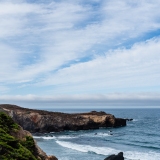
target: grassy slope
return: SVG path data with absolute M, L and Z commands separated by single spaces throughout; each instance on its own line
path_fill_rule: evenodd
M 0 160 L 38 160 L 34 155 L 34 141 L 32 137 L 26 137 L 26 141 L 22 141 L 10 135 L 11 132 L 17 132 L 19 129 L 19 127 L 9 116 L 2 112 L 0 112 Z

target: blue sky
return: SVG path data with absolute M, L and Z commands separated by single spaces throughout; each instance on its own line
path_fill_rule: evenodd
M 22 0 L 1 0 L 0 3 L 0 96 L 0 103 L 28 104 L 32 103 L 41 103 L 43 107 L 48 103 L 54 106 L 61 104 L 64 106 L 68 103 L 76 105 L 83 104 L 108 106 L 113 105 L 130 106 L 147 105 L 151 106 L 153 105 L 160 106 L 160 12 L 159 8 L 160 4 L 159 0 L 152 2 L 148 0 L 114 0 L 88 0 L 87 2 L 84 0 Z

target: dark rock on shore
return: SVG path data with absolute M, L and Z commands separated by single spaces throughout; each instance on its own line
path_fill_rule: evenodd
M 101 127 L 119 127 L 126 126 L 126 119 L 119 118 L 115 118 L 114 115 L 108 114 L 104 112 L 98 112 L 94 111 L 87 113 L 79 113 L 71 114 L 56 112 L 52 112 L 40 110 L 36 110 L 23 108 L 15 105 L 10 105 L 4 104 L 6 105 L 0 105 L 0 109 L 1 109 L 5 110 L 8 115 L 12 117 L 14 121 L 20 125 L 26 130 L 30 131 L 31 132 L 57 132 L 67 130 L 71 130 L 75 131 L 80 130 L 97 129 Z
M 119 155 L 112 154 L 114 155 L 111 155 L 103 160 L 124 160 L 123 153 L 124 152 L 120 152 L 120 153 L 117 154 Z
M 129 121 L 133 121 L 132 117 L 131 119 L 126 118 L 128 119 L 125 120 Z

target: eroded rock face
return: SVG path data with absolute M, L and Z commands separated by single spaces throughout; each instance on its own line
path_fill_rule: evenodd
M 121 118 L 116 118 L 112 115 L 104 112 L 99 112 L 93 111 L 88 113 L 70 114 L 63 113 L 57 112 L 51 112 L 39 110 L 28 109 L 13 105 L 0 105 L 0 108 L 3 108 L 15 121 L 16 122 L 23 127 L 23 129 L 27 130 L 31 132 L 57 132 L 65 130 L 75 130 L 73 131 L 80 130 L 97 129 L 101 127 L 117 127 L 126 126 L 126 120 Z
M 5 114 L 3 109 L 0 109 L 0 160 L 4 159 L 8 160 L 9 159 L 12 157 L 12 159 L 19 159 L 38 160 L 59 160 L 54 156 L 47 156 L 46 153 L 41 150 L 34 139 L 33 139 L 32 135 L 29 131 L 23 130 L 23 128 L 17 124 L 12 120 L 12 118 Z

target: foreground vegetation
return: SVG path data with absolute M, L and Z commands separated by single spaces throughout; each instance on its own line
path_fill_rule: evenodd
M 33 138 L 29 136 L 26 136 L 25 140 L 21 140 L 16 138 L 13 136 L 12 137 L 12 133 L 15 133 L 19 131 L 20 127 L 6 114 L 2 112 L 0 112 L 0 160 L 38 160 L 35 156 L 34 154 L 35 146 Z

